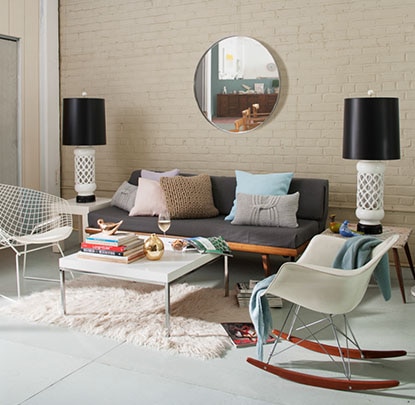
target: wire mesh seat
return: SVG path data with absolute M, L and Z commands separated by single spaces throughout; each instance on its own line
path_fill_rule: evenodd
M 19 257 L 23 255 L 23 277 L 32 279 L 56 281 L 38 277 L 26 276 L 26 254 L 42 249 L 55 246 L 63 257 L 64 253 L 59 243 L 69 237 L 72 232 L 72 218 L 68 202 L 60 197 L 36 190 L 13 185 L 0 184 L 0 249 L 10 248 L 15 252 L 16 270 L 17 295 L 20 299 L 20 284 Z M 30 244 L 35 246 L 29 248 Z

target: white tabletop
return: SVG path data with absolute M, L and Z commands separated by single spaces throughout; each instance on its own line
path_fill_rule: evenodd
M 194 251 L 190 252 L 177 252 L 170 250 L 165 250 L 163 257 L 159 260 L 153 261 L 143 258 L 128 264 L 123 263 L 107 262 L 99 260 L 79 258 L 77 253 L 63 257 L 59 259 L 59 269 L 66 271 L 77 271 L 88 274 L 92 274 L 132 280 L 157 284 L 168 284 L 210 262 L 218 258 L 218 256 L 213 254 L 201 254 Z

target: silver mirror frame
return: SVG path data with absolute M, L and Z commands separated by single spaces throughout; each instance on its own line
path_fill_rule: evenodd
M 214 43 L 202 56 L 197 65 L 194 76 L 194 96 L 200 111 L 207 121 L 216 128 L 220 130 L 231 134 L 236 133 L 247 133 L 252 131 L 261 127 L 272 119 L 281 96 L 281 76 L 279 67 L 277 61 L 272 52 L 266 45 L 254 38 L 242 36 L 233 36 L 223 38 Z M 221 42 L 233 38 L 245 38 L 258 44 L 261 48 L 261 52 L 266 52 L 270 60 L 265 67 L 270 73 L 268 77 L 258 77 L 255 79 L 231 79 L 225 80 L 219 79 L 219 72 L 217 72 L 217 77 L 211 77 L 214 75 L 212 67 L 214 63 L 217 67 L 219 56 L 211 54 L 218 49 Z M 250 100 L 255 99 L 255 93 L 258 97 L 264 98 L 263 94 L 270 94 L 267 98 L 271 100 L 271 106 L 266 110 L 267 116 L 260 124 L 251 129 L 237 132 L 233 129 L 234 125 L 229 122 L 222 124 L 217 112 L 217 102 L 223 93 L 231 94 L 236 96 L 228 98 L 235 100 L 235 97 L 242 100 L 238 105 L 246 103 Z M 262 83 L 267 82 L 264 93 L 258 93 L 252 92 L 252 88 L 255 83 Z M 278 83 L 277 92 L 267 89 L 271 89 L 269 83 L 278 78 Z M 233 119 L 241 118 L 241 114 L 228 116 L 229 120 Z M 248 105 L 243 108 L 239 108 L 239 111 L 244 110 Z M 246 95 L 250 97 L 237 97 Z M 253 102 L 248 102 L 250 107 Z M 250 90 L 245 90 L 248 86 Z

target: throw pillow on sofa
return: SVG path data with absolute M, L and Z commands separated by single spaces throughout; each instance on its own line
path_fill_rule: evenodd
M 180 169 L 174 169 L 169 171 L 163 172 L 158 172 L 142 169 L 141 172 L 141 177 L 147 179 L 159 181 L 161 177 L 173 177 L 178 175 L 180 171 L 178 170 Z
M 253 195 L 241 193 L 237 193 L 237 205 L 235 217 L 231 224 L 236 225 L 272 226 L 293 228 L 298 227 L 297 218 L 296 214 L 298 210 L 299 200 L 299 191 L 293 194 L 280 196 L 258 195 Z
M 166 211 L 166 202 L 165 198 L 164 193 L 160 185 L 159 181 L 146 179 L 141 177 L 138 180 L 138 193 L 137 191 L 134 207 L 129 211 L 129 216 L 157 216 L 161 212 Z
M 242 193 L 256 195 L 286 195 L 288 191 L 293 176 L 293 172 L 283 173 L 255 174 L 237 170 L 235 172 L 237 184 L 235 192 L 235 196 L 239 193 Z M 235 198 L 232 209 L 228 216 L 225 217 L 225 220 L 231 221 L 234 219 L 237 206 L 237 200 Z
M 217 216 L 220 213 L 214 204 L 210 176 L 206 174 L 187 177 L 182 176 L 168 177 L 161 177 L 160 184 L 164 192 L 168 210 L 172 219 L 198 218 L 205 218 Z
M 129 212 L 134 205 L 136 197 L 138 186 L 130 184 L 125 180 L 117 190 L 112 198 L 111 203 L 112 206 L 115 206 Z

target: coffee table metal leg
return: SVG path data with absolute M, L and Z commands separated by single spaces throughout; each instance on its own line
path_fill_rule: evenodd
M 225 297 L 229 296 L 229 277 L 228 260 L 228 256 L 224 256 L 224 283 L 225 293 Z
M 65 314 L 66 316 L 66 302 L 65 283 L 65 273 L 61 268 L 60 271 L 60 280 L 61 298 L 61 303 L 64 316 Z
M 166 336 L 169 337 L 170 337 L 170 284 L 168 283 L 166 283 L 165 288 L 165 316 Z

